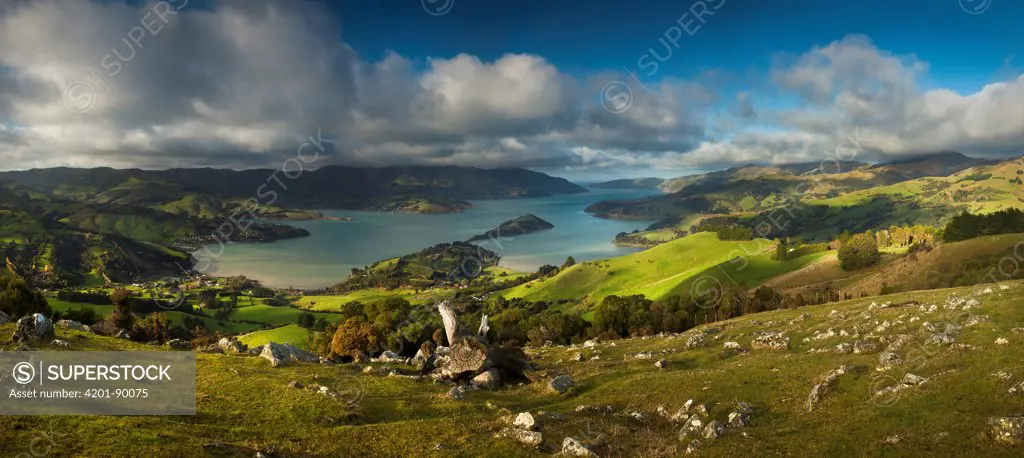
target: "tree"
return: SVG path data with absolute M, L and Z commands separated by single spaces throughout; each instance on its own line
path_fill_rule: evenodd
M 118 329 L 131 330 L 137 318 L 131 313 L 131 306 L 132 292 L 124 288 L 117 288 L 111 293 L 110 298 L 114 307 L 109 321 Z
M 169 318 L 162 313 L 157 312 L 150 314 L 143 319 L 134 323 L 129 334 L 132 340 L 145 342 L 152 341 L 162 342 L 166 340 L 171 329 L 171 323 Z
M 546 264 L 538 267 L 538 275 L 541 277 L 545 277 L 553 275 L 557 273 L 559 269 L 555 266 Z
M 51 314 L 51 310 L 44 296 L 38 291 L 31 289 L 24 280 L 16 278 L 0 277 L 0 311 L 6 314 L 12 319 L 17 319 L 23 316 L 35 313 L 41 313 L 45 315 Z
M 838 257 L 840 261 L 840 267 L 844 270 L 856 270 L 871 266 L 879 262 L 880 256 L 875 236 L 869 231 L 864 233 L 860 233 L 853 236 L 841 246 L 838 253 Z
M 350 318 L 337 327 L 331 342 L 331 349 L 334 354 L 342 356 L 349 356 L 357 360 L 362 358 L 376 347 L 379 339 L 373 325 L 357 318 Z
M 308 312 L 304 312 L 299 314 L 297 318 L 297 324 L 301 327 L 307 329 L 313 329 L 316 319 L 315 315 Z
M 568 268 L 576 264 L 576 262 L 573 256 L 568 256 L 563 264 L 561 268 L 564 269 Z

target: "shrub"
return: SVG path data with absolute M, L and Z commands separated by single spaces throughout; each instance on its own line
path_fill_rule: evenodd
M 32 290 L 24 280 L 20 279 L 4 277 L 0 277 L 0 309 L 12 319 L 17 319 L 23 316 L 35 313 L 41 313 L 45 315 L 51 315 L 51 310 L 44 296 L 38 291 Z
M 880 259 L 880 255 L 875 236 L 870 232 L 857 234 L 851 237 L 848 241 L 843 243 L 839 250 L 838 255 L 840 262 L 840 267 L 844 270 L 855 270 L 864 268 L 878 263 Z
M 331 342 L 331 350 L 335 355 L 344 356 L 349 356 L 357 360 L 362 358 L 377 347 L 379 338 L 373 325 L 357 318 L 350 318 L 337 327 Z

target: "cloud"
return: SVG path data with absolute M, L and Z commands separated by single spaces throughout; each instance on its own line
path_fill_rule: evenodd
M 6 169 L 55 166 L 180 167 L 275 167 L 319 128 L 338 143 L 321 161 L 362 165 L 429 164 L 614 170 L 719 167 L 751 162 L 776 163 L 820 160 L 855 131 L 873 141 L 863 160 L 951 149 L 969 153 L 1012 154 L 1024 141 L 1024 80 L 1016 78 L 964 95 L 945 89 L 921 90 L 929 66 L 913 56 L 900 56 L 877 48 L 867 37 L 851 36 L 794 56 L 779 56 L 764 78 L 766 84 L 731 93 L 724 90 L 728 74 L 717 69 L 690 81 L 669 77 L 643 85 L 629 83 L 627 110 L 609 110 L 601 90 L 611 81 L 632 81 L 627 75 L 611 72 L 570 76 L 540 55 L 510 53 L 488 61 L 465 53 L 418 63 L 394 52 L 370 62 L 345 43 L 338 18 L 309 2 L 223 1 L 199 7 L 180 0 L 131 5 L 113 2 L 43 0 L 11 3 L 0 14 L 0 165 Z

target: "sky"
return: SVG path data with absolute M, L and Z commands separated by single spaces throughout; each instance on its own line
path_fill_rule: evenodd
M 0 170 L 62 166 L 163 168 L 178 167 L 277 168 L 313 139 L 322 146 L 312 167 L 339 164 L 366 166 L 445 165 L 528 168 L 581 181 L 646 176 L 670 177 L 739 165 L 849 160 L 882 161 L 951 150 L 982 158 L 1024 155 L 1024 33 L 1019 25 L 1024 2 L 1005 0 L 738 0 L 668 1 L 646 0 L 390 0 L 362 1 L 166 0 L 162 1 L 0 0 Z

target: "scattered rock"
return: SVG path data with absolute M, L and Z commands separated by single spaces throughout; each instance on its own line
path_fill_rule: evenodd
M 537 447 L 542 443 L 543 439 L 542 433 L 523 429 L 506 427 L 496 434 L 496 437 L 513 439 L 523 444 L 533 447 Z
M 178 339 L 172 339 L 165 344 L 170 348 L 174 350 L 185 351 L 192 350 L 192 346 L 189 342 Z
M 698 452 L 700 444 L 699 440 L 693 439 L 688 445 L 685 451 L 686 454 L 693 454 Z
M 1011 329 L 1011 332 L 1017 334 L 1024 334 L 1024 327 L 1017 327 Z
M 868 354 L 877 351 L 877 344 L 873 340 L 867 339 L 863 339 L 855 342 L 853 346 L 853 354 Z
M 500 376 L 497 370 L 492 368 L 472 378 L 471 383 L 478 388 L 493 390 L 498 388 L 500 381 Z
M 728 341 L 723 344 L 723 348 L 726 350 L 739 350 L 742 348 L 740 344 L 736 342 L 732 341 Z
M 513 426 L 523 429 L 528 430 L 535 430 L 537 426 L 537 423 L 533 415 L 528 412 L 522 412 L 517 415 L 513 423 Z
M 1009 342 L 1006 338 L 1000 337 L 995 340 L 995 344 L 998 345 L 1007 345 L 1010 343 Z
M 688 338 L 686 343 L 685 348 L 689 349 L 693 349 L 700 348 L 706 346 L 706 339 L 704 334 L 694 334 Z
M 823 379 L 822 381 L 814 386 L 811 391 L 806 402 L 806 408 L 808 412 L 813 411 L 818 403 L 822 400 L 824 396 L 834 383 L 839 376 L 843 375 L 849 371 L 848 367 L 843 365 L 838 368 L 829 372 Z
M 844 342 L 839 344 L 835 347 L 835 351 L 838 353 L 845 354 L 851 353 L 853 350 L 853 345 Z
M 55 336 L 54 328 L 52 322 L 43 315 L 39 313 L 34 313 L 33 315 L 20 318 L 17 322 L 17 327 L 12 336 L 13 341 L 18 342 L 33 343 L 39 341 L 47 341 L 52 340 Z
M 1013 377 L 1013 375 L 1004 371 L 998 371 L 998 372 L 991 374 L 996 378 L 1002 380 L 1011 380 Z
M 991 431 L 994 440 L 1001 443 L 1014 445 L 1024 442 L 1024 416 L 1015 416 L 1013 417 L 990 417 L 988 421 Z
M 963 326 L 967 327 L 971 327 L 990 320 L 987 315 L 970 315 Z
M 575 361 L 579 362 L 584 360 L 582 353 L 576 352 L 571 359 L 574 361 Z
M 446 395 L 449 399 L 456 400 L 460 400 L 464 398 L 465 393 L 464 389 L 460 386 L 456 386 L 449 390 Z
M 704 439 L 716 439 L 721 436 L 724 430 L 723 424 L 717 420 L 713 420 L 704 428 L 703 435 Z
M 230 339 L 226 337 L 218 340 L 217 346 L 222 349 L 226 353 L 246 353 L 246 346 L 240 342 L 236 340 Z
M 550 389 L 560 394 L 564 394 L 570 390 L 575 384 L 573 380 L 569 376 L 565 375 L 558 375 L 551 380 L 548 385 L 549 389 Z
M 668 364 L 666 360 L 662 359 L 655 362 L 655 367 L 656 367 L 660 369 L 666 368 Z
M 571 456 L 583 457 L 588 456 L 596 456 L 592 451 L 587 448 L 578 440 L 572 437 L 567 437 L 563 440 L 561 452 L 566 455 Z
M 789 348 L 790 339 L 780 332 L 770 331 L 762 334 L 754 338 L 751 343 L 751 346 L 756 349 L 761 349 L 784 350 Z
M 898 435 L 891 435 L 893 436 L 889 436 L 884 439 L 884 443 L 894 445 L 900 443 L 902 439 L 902 437 Z
M 290 365 L 295 362 L 319 362 L 319 358 L 306 351 L 297 348 L 290 344 L 279 344 L 274 342 L 270 342 L 262 347 L 262 352 L 258 355 L 271 362 L 271 367 L 278 367 Z
M 66 341 L 61 340 L 57 339 L 54 339 L 51 343 L 53 347 L 67 349 L 71 345 Z
M 60 320 L 55 323 L 55 327 L 66 329 L 88 332 L 90 329 L 89 327 L 79 322 L 72 320 Z M 4 316 L 0 316 L 0 324 L 4 324 L 3 320 Z M 0 315 L 2 315 L 1 311 Z
M 1015 394 L 1024 393 L 1024 381 L 1023 381 L 1015 385 L 1008 389 L 1007 393 L 1010 394 Z
M 301 389 L 305 386 L 302 383 L 295 380 L 292 380 L 288 385 L 289 388 L 297 389 Z

